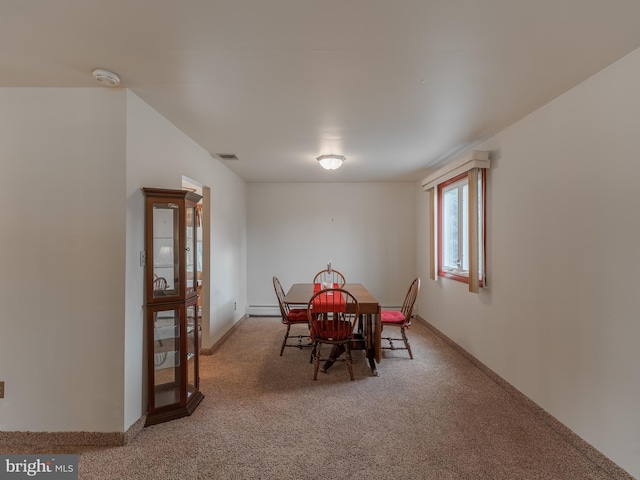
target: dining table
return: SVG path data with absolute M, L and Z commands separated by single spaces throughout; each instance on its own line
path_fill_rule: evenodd
M 373 295 L 369 292 L 363 284 L 357 283 L 347 283 L 340 288 L 348 291 L 357 299 L 359 306 L 359 312 L 362 320 L 361 324 L 362 330 L 361 335 L 354 340 L 352 349 L 358 349 L 365 350 L 366 356 L 373 376 L 378 376 L 376 363 L 380 363 L 381 355 L 381 332 L 380 313 L 381 309 L 380 305 Z M 284 302 L 292 306 L 307 306 L 318 287 L 313 283 L 296 283 L 291 286 L 284 298 Z M 324 366 L 325 370 L 331 365 Z

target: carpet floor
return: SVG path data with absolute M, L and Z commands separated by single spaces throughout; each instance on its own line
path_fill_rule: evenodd
M 41 447 L 13 446 L 3 453 L 79 453 L 79 479 L 137 480 L 148 479 L 439 479 L 469 479 L 610 480 L 618 477 L 591 460 L 561 433 L 422 324 L 415 322 L 408 333 L 415 359 L 410 360 L 406 351 L 385 351 L 376 377 L 372 376 L 363 352 L 353 352 L 355 381 L 350 381 L 346 365 L 341 361 L 313 381 L 308 349 L 288 348 L 279 356 L 280 344 L 285 328 L 277 318 L 250 317 L 210 356 L 201 356 L 200 378 L 205 399 L 190 417 L 145 428 L 128 445 L 117 447 Z

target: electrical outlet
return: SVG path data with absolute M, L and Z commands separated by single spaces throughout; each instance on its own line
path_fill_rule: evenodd
M 146 252 L 144 251 L 140 251 L 140 266 L 143 267 L 145 266 L 146 260 Z
M 4 398 L 4 381 L 0 381 L 0 398 Z

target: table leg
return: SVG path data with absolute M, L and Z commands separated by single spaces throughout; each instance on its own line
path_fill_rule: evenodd
M 378 310 L 374 320 L 375 322 L 374 343 L 373 347 L 374 349 L 375 359 L 376 363 L 380 363 L 382 355 L 382 337 L 381 312 L 381 308 L 382 307 L 378 306 Z
M 378 376 L 377 369 L 375 363 L 375 342 L 373 336 L 373 316 L 370 314 L 366 314 L 366 325 L 365 340 L 366 356 L 368 360 L 371 371 L 373 376 Z
M 345 351 L 345 347 L 341 345 L 334 345 L 328 360 L 327 359 L 321 369 L 322 373 L 326 373 L 330 367 L 334 364 L 335 360 Z
M 378 376 L 376 363 L 380 361 L 378 345 L 380 345 L 380 335 L 379 326 L 374 327 L 374 321 L 379 317 L 376 315 L 366 314 L 360 320 L 358 330 L 362 331 L 364 322 L 364 350 L 373 376 Z M 337 345 L 333 347 L 330 355 L 321 368 L 322 372 L 326 373 L 333 364 L 337 358 L 345 352 L 345 347 L 341 345 Z

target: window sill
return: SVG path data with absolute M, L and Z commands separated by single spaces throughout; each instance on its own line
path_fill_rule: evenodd
M 439 270 L 438 275 L 441 277 L 447 278 L 465 283 L 468 283 L 468 273 L 463 273 L 458 271 L 452 270 Z
M 468 284 L 469 282 L 468 273 L 467 271 L 447 270 L 442 270 L 440 269 L 437 274 L 441 277 L 446 278 Z M 483 287 L 484 282 L 480 279 L 479 287 Z

